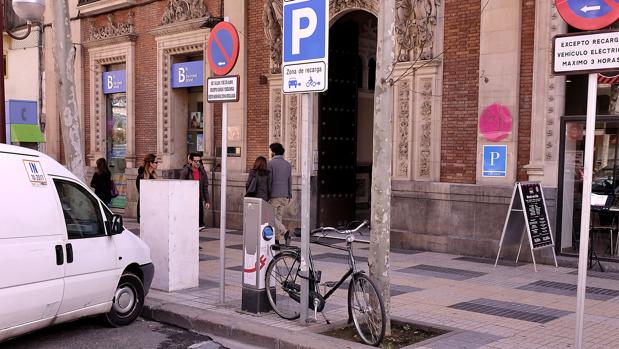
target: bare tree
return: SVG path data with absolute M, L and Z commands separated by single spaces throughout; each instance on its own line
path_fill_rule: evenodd
M 383 295 L 387 319 L 386 334 L 390 335 L 390 261 L 390 221 L 392 138 L 391 128 L 393 109 L 393 88 L 390 83 L 389 78 L 393 67 L 395 40 L 394 29 L 395 7 L 394 0 L 382 0 L 380 4 L 380 14 L 378 20 L 376 80 L 374 99 L 373 169 L 372 168 L 371 220 L 372 234 L 371 232 L 369 258 L 370 274 Z
M 82 131 L 78 106 L 74 72 L 75 64 L 75 49 L 72 42 L 68 0 L 54 0 L 53 5 L 53 19 L 54 45 L 55 71 L 58 79 L 57 90 L 57 108 L 60 115 L 62 135 L 66 166 L 73 173 L 81 180 L 85 179 L 84 145 L 82 139 Z

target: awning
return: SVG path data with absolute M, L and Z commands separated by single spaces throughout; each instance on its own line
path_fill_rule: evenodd
M 11 142 L 35 142 L 42 143 L 46 141 L 38 125 L 30 124 L 10 124 L 11 134 Z

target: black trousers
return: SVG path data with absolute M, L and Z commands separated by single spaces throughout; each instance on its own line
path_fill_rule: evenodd
M 199 201 L 199 227 L 205 226 L 204 221 L 204 200 L 200 198 Z

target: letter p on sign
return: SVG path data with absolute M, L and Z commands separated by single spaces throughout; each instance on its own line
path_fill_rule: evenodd
M 292 9 L 292 54 L 296 55 L 300 53 L 300 43 L 301 39 L 309 38 L 315 31 L 317 26 L 317 17 L 316 13 L 313 9 L 309 8 Z M 306 26 L 302 28 L 302 20 L 304 23 L 306 19 L 307 23 Z

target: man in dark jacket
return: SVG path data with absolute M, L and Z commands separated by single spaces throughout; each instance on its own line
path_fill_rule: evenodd
M 205 227 L 204 220 L 204 209 L 208 209 L 210 206 L 209 202 L 208 181 L 208 175 L 202 164 L 201 155 L 198 153 L 191 153 L 189 157 L 190 163 L 185 165 L 181 172 L 180 179 L 189 180 L 199 180 L 199 228 L 202 229 Z
M 286 228 L 283 223 L 283 210 L 290 202 L 292 195 L 292 186 L 291 165 L 283 156 L 285 150 L 281 143 L 271 143 L 270 148 L 273 155 L 267 166 L 270 172 L 270 186 L 271 190 L 269 203 L 274 207 L 276 219 L 275 225 L 276 241 L 281 244 L 289 244 L 289 235 Z

